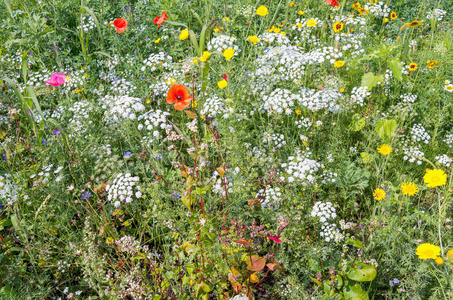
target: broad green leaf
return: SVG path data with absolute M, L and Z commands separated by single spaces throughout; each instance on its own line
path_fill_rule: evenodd
M 395 119 L 390 119 L 388 120 L 382 120 L 377 123 L 375 129 L 379 137 L 384 140 L 388 140 L 392 138 L 395 134 L 395 131 L 397 127 L 397 123 Z
M 372 281 L 376 276 L 377 272 L 374 266 L 365 264 L 363 263 L 359 263 L 347 273 L 347 277 L 352 280 L 361 282 Z
M 363 246 L 362 242 L 358 240 L 352 239 L 351 238 L 346 241 L 346 244 L 351 245 L 357 248 L 362 248 Z
M 368 87 L 369 92 L 373 87 L 375 87 L 376 86 L 378 81 L 377 80 L 376 76 L 371 72 L 367 72 L 369 73 L 365 73 L 362 77 L 361 84 L 361 86 L 365 86 Z
M 370 298 L 369 297 L 366 291 L 364 291 L 360 285 L 358 283 L 353 286 L 348 286 L 344 289 L 343 294 L 345 299 L 350 300 L 367 300 Z
M 403 66 L 402 62 L 398 59 L 396 58 L 394 58 L 390 60 L 389 59 L 388 64 L 393 74 L 397 80 L 402 81 L 402 70 Z

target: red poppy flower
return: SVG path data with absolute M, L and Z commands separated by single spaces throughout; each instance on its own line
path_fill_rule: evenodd
M 281 237 L 279 236 L 275 237 L 269 236 L 267 236 L 269 239 L 277 243 L 281 243 L 282 242 L 279 238 Z
M 325 0 L 325 3 L 330 5 L 334 7 L 338 7 L 339 6 L 339 2 L 338 4 L 337 0 Z
M 189 105 L 193 98 L 194 97 L 190 96 L 189 92 L 186 87 L 180 84 L 173 84 L 175 85 L 171 86 L 167 94 L 167 103 L 172 104 L 176 102 L 177 103 L 173 106 L 177 110 L 183 110 Z
M 168 19 L 168 14 L 167 16 L 166 11 L 163 11 L 161 16 L 156 17 L 153 21 L 154 25 L 155 23 L 159 28 L 160 26 L 160 25 L 164 24 L 166 19 Z
M 123 33 L 127 28 L 127 20 L 123 18 L 118 18 L 114 20 L 113 25 L 114 25 L 117 32 L 119 34 Z

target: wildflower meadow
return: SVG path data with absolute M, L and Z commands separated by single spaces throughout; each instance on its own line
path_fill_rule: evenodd
M 2 0 L 0 10 L 0 299 L 206 299 L 244 300 L 265 299 L 453 299 L 453 3 L 448 0 L 309 0 L 305 1 L 217 0 Z

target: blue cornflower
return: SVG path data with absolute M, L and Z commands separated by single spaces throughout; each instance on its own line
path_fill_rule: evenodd
M 88 191 L 84 191 L 86 192 L 82 193 L 81 198 L 87 200 L 91 197 L 91 193 Z

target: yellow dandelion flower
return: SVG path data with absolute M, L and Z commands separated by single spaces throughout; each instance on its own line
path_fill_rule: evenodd
M 297 110 L 294 112 L 298 115 L 301 115 L 301 110 Z
M 235 50 L 232 48 L 228 48 L 230 49 L 227 49 L 223 51 L 223 55 L 227 61 L 230 61 L 233 56 L 234 56 Z
M 255 35 L 251 36 L 250 35 L 247 39 L 254 45 L 259 42 L 260 42 L 260 39 Z
M 211 53 L 208 51 L 204 51 L 201 57 L 200 56 L 200 60 L 201 62 L 205 62 L 211 57 Z
M 266 6 L 262 5 L 258 7 L 256 11 L 256 14 L 260 16 L 264 16 L 263 17 L 269 14 L 268 9 Z
M 307 26 L 310 27 L 315 27 L 317 25 L 318 21 L 315 19 L 309 19 L 306 23 Z
M 288 5 L 291 7 L 295 7 L 296 6 L 295 2 L 292 2 Z
M 226 88 L 228 84 L 226 80 L 224 79 L 220 81 L 217 83 L 217 84 L 220 89 L 222 89 Z
M 388 23 L 389 22 L 389 18 L 384 17 L 386 18 L 383 19 L 383 23 Z
M 179 36 L 179 40 L 185 40 L 189 38 L 189 33 L 188 29 L 185 29 L 181 31 Z
M 383 189 L 379 188 L 376 188 L 373 193 L 373 195 L 374 199 L 379 201 L 385 198 L 386 197 L 386 193 Z
M 336 61 L 335 61 L 333 66 L 336 68 L 340 68 L 344 66 L 345 62 L 340 60 Z
M 423 243 L 418 246 L 416 250 L 416 254 L 418 258 L 423 260 L 430 259 L 436 259 L 440 254 L 441 249 L 439 247 L 429 243 Z
M 446 174 L 443 170 L 439 169 L 426 169 L 426 172 L 424 176 L 424 181 L 430 189 L 438 186 L 442 186 L 446 184 L 447 179 L 447 175 Z
M 155 44 L 158 44 L 161 40 L 160 36 L 159 38 L 154 41 Z
M 305 13 L 301 10 L 300 10 L 296 13 L 299 15 L 303 15 Z
M 409 196 L 413 196 L 417 194 L 418 190 L 418 188 L 416 184 L 412 182 L 404 182 L 401 186 L 401 191 L 403 195 Z
M 380 154 L 385 156 L 390 154 L 392 151 L 392 147 L 390 145 L 386 144 L 383 144 L 377 148 L 378 153 L 380 153 Z
M 435 261 L 437 265 L 441 265 L 445 262 L 444 261 L 441 257 L 437 257 L 436 259 L 435 257 Z

